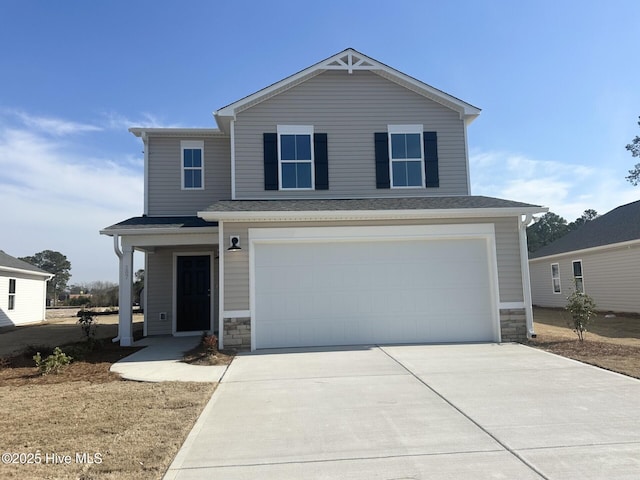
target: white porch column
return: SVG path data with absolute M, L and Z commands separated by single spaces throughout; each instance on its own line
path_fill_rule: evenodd
M 520 248 L 521 268 L 523 295 L 526 317 L 527 335 L 530 339 L 535 334 L 533 326 L 533 319 L 532 300 L 528 257 L 527 238 L 526 229 L 533 219 L 532 214 L 527 214 L 524 219 L 519 219 L 519 238 Z
M 122 245 L 122 254 L 119 261 L 119 337 L 121 346 L 131 346 L 133 342 L 132 327 L 132 293 L 133 283 L 132 279 L 133 259 L 133 247 L 129 245 Z

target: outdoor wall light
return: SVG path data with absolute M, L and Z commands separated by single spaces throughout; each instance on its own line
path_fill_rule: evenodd
M 226 250 L 231 251 L 236 251 L 241 250 L 240 243 L 240 237 L 238 236 L 230 236 L 230 247 Z

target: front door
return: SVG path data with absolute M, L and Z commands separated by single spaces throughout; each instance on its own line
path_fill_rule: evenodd
M 204 255 L 202 256 L 177 256 L 177 283 L 176 308 L 177 312 L 176 321 L 176 332 L 186 332 L 210 330 L 211 326 L 210 256 Z

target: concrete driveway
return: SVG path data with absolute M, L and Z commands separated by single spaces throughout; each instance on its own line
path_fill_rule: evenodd
M 280 350 L 236 357 L 164 478 L 185 480 L 206 478 L 243 479 L 520 479 L 640 479 L 640 381 L 516 344 L 356 347 L 345 349 Z

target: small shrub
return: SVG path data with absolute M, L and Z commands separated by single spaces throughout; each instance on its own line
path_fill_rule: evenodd
M 39 351 L 33 357 L 33 358 L 39 371 L 43 376 L 51 373 L 57 374 L 64 367 L 71 363 L 72 357 L 66 355 L 59 347 L 55 347 L 53 353 L 43 360 Z
M 95 339 L 96 323 L 94 316 L 94 312 L 83 307 L 78 313 L 79 318 L 77 322 L 80 325 L 88 343 L 92 343 Z
M 567 297 L 568 302 L 565 308 L 570 314 L 572 319 L 569 325 L 576 333 L 580 342 L 584 340 L 584 335 L 587 331 L 587 327 L 596 313 L 595 311 L 596 307 L 595 301 L 588 295 L 575 289 L 571 295 Z
M 209 355 L 213 355 L 216 353 L 218 345 L 218 339 L 216 335 L 211 335 L 203 334 L 202 340 L 202 344 Z

